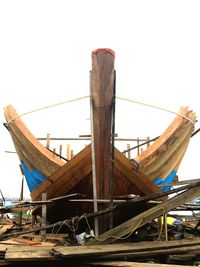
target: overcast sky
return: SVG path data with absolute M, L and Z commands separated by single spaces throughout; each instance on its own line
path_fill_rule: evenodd
M 2 108 L 11 103 L 20 114 L 37 108 L 81 96 L 89 95 L 89 72 L 91 68 L 91 51 L 97 48 L 107 47 L 113 49 L 116 54 L 115 66 L 117 75 L 116 91 L 118 96 L 123 96 L 176 111 L 182 106 L 186 105 L 195 111 L 198 118 L 200 114 L 200 103 L 198 94 L 200 85 L 200 1 L 171 0 L 166 1 L 102 0 L 40 1 L 7 1 L 1 0 L 0 5 L 0 87 L 1 91 L 0 104 L 0 117 L 1 125 L 5 121 Z M 43 137 L 48 133 L 57 137 L 70 137 L 90 133 L 89 110 L 89 103 L 87 99 L 78 103 L 70 104 L 22 117 L 24 121 L 36 137 Z M 154 137 L 162 133 L 174 116 L 171 114 L 130 103 L 124 103 L 118 100 L 116 105 L 116 131 L 120 137 Z M 0 187 L 5 195 L 19 195 L 21 176 L 18 166 L 19 162 L 15 154 L 9 154 L 4 151 L 14 151 L 9 134 L 4 127 L 0 125 L 0 152 L 1 164 Z M 200 178 L 199 164 L 199 146 L 200 134 L 192 139 L 178 173 L 180 179 Z

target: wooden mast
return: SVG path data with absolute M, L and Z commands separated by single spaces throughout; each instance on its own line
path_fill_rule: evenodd
M 93 160 L 94 158 L 93 171 L 93 175 L 95 178 L 95 182 L 93 178 L 93 183 L 97 184 L 95 189 L 94 187 L 94 194 L 96 192 L 96 197 L 100 199 L 112 199 L 111 191 L 112 192 L 110 179 L 111 179 L 112 158 L 111 151 L 112 153 L 111 140 L 112 121 L 113 113 L 113 101 L 115 84 L 114 71 L 114 52 L 109 49 L 98 49 L 92 52 L 92 61 L 91 84 L 91 108 L 92 114 L 91 118 L 92 132 Z M 107 227 L 108 223 L 104 219 L 101 223 L 101 227 L 100 231 L 105 231 Z

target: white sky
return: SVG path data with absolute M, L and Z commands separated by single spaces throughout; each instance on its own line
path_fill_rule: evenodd
M 5 153 L 5 149 L 13 151 L 13 146 L 9 134 L 1 124 L 5 121 L 2 108 L 9 104 L 13 105 L 20 114 L 46 105 L 89 94 L 89 72 L 91 68 L 91 51 L 97 48 L 107 47 L 113 49 L 116 53 L 116 59 L 115 66 L 117 74 L 116 92 L 118 96 L 124 96 L 170 109 L 177 112 L 182 105 L 189 105 L 200 117 L 200 102 L 198 96 L 200 85 L 200 1 L 171 0 L 165 1 L 103 0 L 41 1 L 16 1 L 0 0 L 0 88 L 1 92 L 0 103 L 1 110 L 0 115 L 0 154 L 1 164 L 0 187 L 5 195 L 19 195 L 21 176 L 19 171 L 17 155 Z M 57 137 L 70 137 L 90 133 L 89 122 L 89 102 L 85 100 L 79 103 L 67 105 L 29 115 L 23 118 L 30 130 L 38 137 L 44 137 L 48 133 Z M 116 131 L 120 137 L 154 137 L 162 133 L 174 116 L 164 112 L 133 104 L 127 104 L 117 101 L 116 122 Z M 199 161 L 199 146 L 200 134 L 192 139 L 188 150 L 178 172 L 180 179 L 200 178 Z

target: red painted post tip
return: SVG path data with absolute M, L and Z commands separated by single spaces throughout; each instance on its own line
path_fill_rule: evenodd
M 93 49 L 92 54 L 96 54 L 100 52 L 107 52 L 114 56 L 115 58 L 115 52 L 112 50 L 108 48 L 100 48 L 95 50 L 94 51 Z

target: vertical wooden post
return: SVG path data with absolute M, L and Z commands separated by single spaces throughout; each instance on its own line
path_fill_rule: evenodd
M 150 142 L 147 143 L 147 149 L 150 145 Z M 150 137 L 147 137 L 147 141 L 151 140 L 150 139 Z
M 42 227 L 46 226 L 47 208 L 47 205 L 46 204 L 42 204 Z M 46 241 L 46 230 L 42 230 L 41 233 L 41 238 L 42 242 Z M 47 199 L 47 193 L 42 193 L 42 201 L 46 201 Z
M 164 231 L 164 240 L 167 241 L 168 241 L 168 232 L 167 217 L 167 213 L 164 213 L 163 219 Z
M 22 175 L 21 191 L 20 194 L 20 201 L 23 201 L 24 189 L 24 171 L 21 164 L 20 163 L 20 168 Z M 20 212 L 19 215 L 19 228 L 21 228 L 22 224 L 22 218 L 23 212 Z
M 161 238 L 162 236 L 162 218 L 160 217 L 157 218 L 158 222 L 158 237 Z
M 62 156 L 62 145 L 60 145 L 59 148 L 59 155 Z
M 69 161 L 71 159 L 71 155 L 70 152 L 71 154 L 70 149 L 70 144 L 67 144 L 67 152 L 66 157 Z
M 56 148 L 53 148 L 53 152 L 54 152 L 53 154 L 54 158 L 56 155 L 54 153 L 56 153 Z
M 127 152 L 127 158 L 130 159 L 131 157 L 131 156 L 130 153 L 131 155 L 130 150 Z M 131 144 L 127 144 L 127 149 L 130 149 L 130 145 Z
M 112 173 L 111 174 L 112 166 L 112 154 L 111 138 L 112 136 L 111 131 L 113 108 L 113 101 L 115 85 L 114 60 L 114 52 L 109 49 L 98 49 L 92 52 L 92 61 L 91 84 L 91 96 L 92 122 L 91 127 L 93 128 L 92 133 L 92 138 L 93 148 L 94 157 L 92 157 L 94 161 L 95 168 L 93 168 L 93 175 L 96 179 L 96 186 L 97 198 L 104 199 L 111 199 L 112 190 L 110 181 Z M 102 220 L 100 232 L 104 231 L 108 229 L 108 220 Z
M 70 156 L 72 159 L 74 156 L 74 154 L 73 149 L 71 149 Z
M 50 146 L 50 134 L 47 134 L 46 142 L 46 146 L 49 150 Z
M 97 194 L 97 187 L 96 170 L 95 157 L 95 153 L 94 138 L 94 133 L 93 120 L 92 103 L 92 98 L 90 98 L 90 114 L 91 120 L 90 118 L 91 124 L 91 149 L 92 169 L 92 173 L 93 191 L 93 200 L 94 212 L 96 212 L 98 211 Z M 99 234 L 99 224 L 98 217 L 95 217 L 94 221 L 94 225 L 95 235 L 98 236 Z M 91 81 L 91 77 L 90 78 L 90 83 Z M 91 73 L 89 74 L 91 75 Z M 91 88 L 91 85 L 90 86 Z
M 137 147 L 137 155 L 140 155 L 140 149 L 141 148 Z M 139 137 L 137 137 L 137 146 L 139 146 L 140 142 L 139 141 Z

